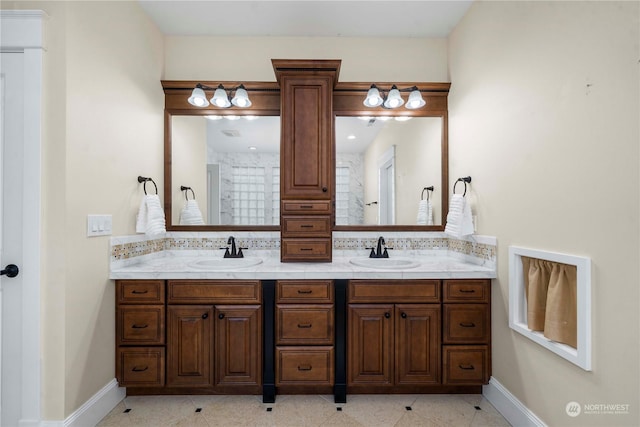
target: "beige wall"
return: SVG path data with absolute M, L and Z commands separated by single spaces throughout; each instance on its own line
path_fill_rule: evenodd
M 136 179 L 139 174 L 154 177 L 162 192 L 163 160 L 163 93 L 159 82 L 162 78 L 163 54 L 163 37 L 135 2 L 14 2 L 2 1 L 2 9 L 41 9 L 49 14 L 45 39 L 47 50 L 44 57 L 44 95 L 42 161 L 43 174 L 42 347 L 42 418 L 48 420 L 63 420 L 115 377 L 114 284 L 108 279 L 109 237 L 86 238 L 87 214 L 113 214 L 113 235 L 134 234 L 135 218 L 142 190 Z
M 386 81 L 421 81 L 448 82 L 446 39 L 432 39 L 400 38 L 392 39 L 325 37 L 327 38 L 307 37 L 290 38 L 284 37 L 185 37 L 171 36 L 166 38 L 166 53 L 165 75 L 167 79 L 192 80 L 275 81 L 271 59 L 342 59 L 339 80 L 344 82 L 353 81 L 377 82 Z
M 493 289 L 493 376 L 545 422 L 551 426 L 639 425 L 639 278 L 639 126 L 639 2 L 476 2 L 450 37 L 449 52 L 452 89 L 449 97 L 451 177 L 471 175 L 477 210 L 479 233 L 498 236 L 498 278 Z M 585 372 L 508 328 L 508 248 L 509 244 L 591 257 L 592 261 L 593 311 L 593 372 Z M 565 406 L 570 400 L 585 404 L 630 404 L 630 415 L 581 415 L 572 419 L 565 414 Z
M 208 198 L 207 187 L 207 120 L 200 116 L 173 116 L 172 121 L 172 181 L 173 185 L 172 194 L 172 224 L 179 224 L 180 213 L 185 204 L 185 194 L 179 190 L 181 185 L 191 187 L 196 196 L 197 202 L 205 222 L 207 221 L 207 202 Z M 190 190 L 188 194 L 189 200 L 194 197 Z

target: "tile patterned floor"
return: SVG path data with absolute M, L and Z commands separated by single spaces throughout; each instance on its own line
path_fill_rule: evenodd
M 414 427 L 418 426 L 433 427 L 473 427 L 488 426 L 505 427 L 510 425 L 482 395 L 347 395 L 347 404 L 334 404 L 332 395 L 278 395 L 274 404 L 262 404 L 262 396 L 209 396 L 128 396 L 99 423 L 99 427 L 115 426 L 156 427 L 170 426 L 193 427 L 287 426 L 296 427 L 320 426 L 361 427 Z

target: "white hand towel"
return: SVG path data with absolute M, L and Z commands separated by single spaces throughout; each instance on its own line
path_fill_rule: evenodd
M 459 238 L 473 234 L 474 229 L 470 206 L 462 195 L 458 194 L 454 194 L 451 199 L 445 230 L 446 233 Z
M 201 212 L 195 199 L 185 201 L 185 205 L 180 214 L 180 225 L 200 225 L 204 224 Z
M 428 200 L 421 200 L 419 204 L 418 214 L 417 219 L 417 225 L 433 225 L 433 214 L 431 202 Z
M 136 223 L 136 231 L 140 233 L 144 232 L 145 234 L 150 236 L 166 233 L 166 226 L 164 214 L 159 197 L 156 193 L 155 195 L 145 195 L 140 207 Z

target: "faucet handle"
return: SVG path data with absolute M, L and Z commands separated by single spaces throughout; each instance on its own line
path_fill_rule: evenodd
M 393 248 L 389 247 L 384 247 L 384 251 L 382 257 L 385 258 L 389 258 L 389 255 L 387 251 L 389 250 L 393 250 Z
M 238 248 L 237 257 L 242 258 L 244 257 L 244 255 L 242 251 L 243 249 L 245 250 L 249 249 L 246 247 L 240 247 Z
M 370 258 L 375 258 L 375 248 L 373 247 L 365 247 L 366 250 L 370 250 L 371 251 L 369 255 Z

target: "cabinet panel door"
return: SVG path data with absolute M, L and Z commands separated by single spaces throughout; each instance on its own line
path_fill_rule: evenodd
M 262 349 L 261 341 L 262 337 L 261 309 L 260 305 L 216 305 L 215 309 L 216 331 L 215 361 L 216 367 L 216 385 L 261 385 Z
M 425 304 L 400 304 L 395 306 L 396 350 L 396 384 L 440 384 L 440 306 Z
M 212 336 L 213 306 L 175 306 L 169 305 L 167 312 L 168 323 L 167 328 L 167 386 L 213 386 Z
M 358 304 L 350 304 L 348 310 L 348 385 L 360 384 L 383 385 L 392 385 L 394 339 L 393 338 L 393 322 L 394 312 L 392 304 L 378 304 L 374 305 Z
M 282 106 L 281 110 L 282 120 L 281 175 L 281 200 L 294 199 L 316 199 L 331 200 L 333 189 L 333 124 L 332 95 L 333 79 L 329 76 L 310 76 L 306 77 L 290 76 L 283 76 L 281 83 Z

